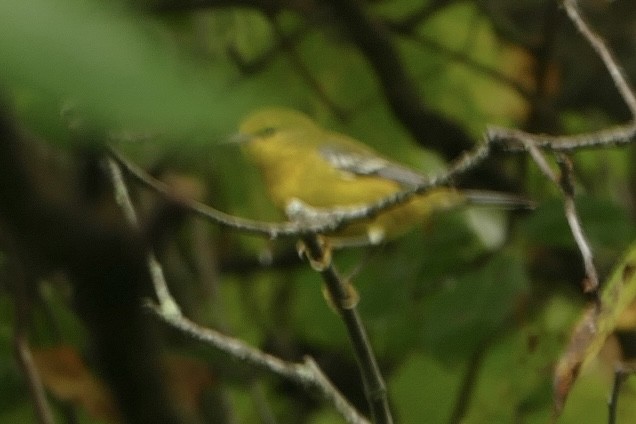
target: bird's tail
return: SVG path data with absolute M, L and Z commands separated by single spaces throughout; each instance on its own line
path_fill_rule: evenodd
M 461 192 L 466 196 L 466 198 L 469 204 L 474 205 L 481 205 L 514 210 L 530 210 L 535 208 L 536 206 L 535 202 L 521 196 L 513 194 L 483 190 L 466 190 Z

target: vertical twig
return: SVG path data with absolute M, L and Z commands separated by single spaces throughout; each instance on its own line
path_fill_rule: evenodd
M 564 203 L 565 215 L 573 235 L 582 257 L 586 274 L 586 278 L 583 285 L 585 293 L 596 293 L 599 286 L 598 274 L 594 263 L 592 250 L 581 226 L 574 200 L 574 191 L 572 161 L 562 153 L 557 156 L 558 163 L 561 169 L 561 187 L 565 195 Z
M 632 372 L 621 365 L 618 365 L 615 370 L 614 375 L 614 379 L 611 394 L 608 400 L 608 424 L 616 424 L 617 414 L 617 408 L 618 400 L 620 393 L 620 389 L 622 385 L 627 379 Z
M 147 264 L 158 300 L 159 304 L 166 314 L 180 314 L 180 308 L 169 293 L 162 268 L 153 251 L 148 251 L 147 256 Z M 116 161 L 108 156 L 107 163 L 111 179 L 115 192 L 115 197 L 116 201 L 122 209 L 127 221 L 135 228 L 139 227 L 138 218 L 134 207 L 131 201 L 122 173 L 121 169 Z
M 489 343 L 484 342 L 476 347 L 467 364 L 467 369 L 462 379 L 461 385 L 454 406 L 453 412 L 449 420 L 449 424 L 454 424 L 461 423 L 469 409 L 471 396 L 475 388 L 479 371 L 480 371 L 486 352 L 486 348 Z
M 17 358 L 23 373 L 26 378 L 28 388 L 31 396 L 38 421 L 41 424 L 54 424 L 53 416 L 38 372 L 33 361 L 25 330 L 16 328 L 16 333 L 14 336 L 14 342 Z M 20 310 L 20 307 L 15 308 Z
M 28 341 L 28 327 L 31 305 L 26 284 L 33 282 L 28 280 L 21 268 L 21 264 L 14 263 L 13 266 L 15 282 L 14 286 L 15 300 L 15 316 L 13 341 L 17 361 L 26 379 L 27 386 L 32 399 L 38 423 L 43 424 L 54 424 L 53 414 L 49 405 L 44 388 L 37 369 L 35 366 Z
M 571 159 L 562 153 L 557 153 L 557 162 L 562 173 L 559 175 L 551 168 L 545 156 L 537 146 L 530 140 L 521 137 L 521 141 L 543 174 L 560 188 L 564 196 L 564 212 L 573 237 L 581 254 L 584 265 L 586 278 L 583 282 L 583 289 L 585 293 L 592 293 L 596 294 L 596 300 L 599 300 L 597 291 L 599 286 L 598 274 L 594 262 L 592 250 L 580 222 L 574 200 L 574 195 L 573 166 Z
M 348 334 L 352 344 L 363 382 L 365 394 L 370 407 L 374 424 L 388 424 L 393 422 L 388 402 L 386 387 L 365 329 L 352 297 L 352 290 L 348 282 L 344 282 L 329 259 L 329 253 L 323 246 L 318 235 L 309 235 L 303 238 L 309 261 L 320 266 L 314 266 L 321 275 L 332 300 L 346 326 Z

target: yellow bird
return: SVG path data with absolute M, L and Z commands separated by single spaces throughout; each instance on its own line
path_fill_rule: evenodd
M 244 141 L 243 149 L 248 158 L 260 169 L 270 197 L 276 206 L 289 215 L 290 208 L 299 204 L 306 208 L 327 212 L 331 210 L 369 205 L 399 191 L 414 187 L 426 181 L 426 177 L 414 170 L 391 161 L 364 144 L 346 135 L 324 129 L 307 116 L 294 110 L 282 108 L 266 108 L 250 114 L 240 125 L 239 138 Z M 403 234 L 418 224 L 425 223 L 434 212 L 446 210 L 465 204 L 484 204 L 510 208 L 529 208 L 529 202 L 517 196 L 497 192 L 464 190 L 443 187 L 434 189 L 407 202 L 384 211 L 375 218 L 350 224 L 328 237 L 332 246 L 339 247 L 354 245 L 375 244 Z

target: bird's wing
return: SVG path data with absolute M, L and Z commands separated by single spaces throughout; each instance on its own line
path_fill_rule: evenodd
M 406 167 L 390 161 L 376 155 L 373 151 L 360 148 L 352 149 L 336 144 L 326 143 L 318 148 L 322 157 L 332 166 L 337 169 L 357 175 L 368 176 L 375 176 L 396 182 L 403 186 L 410 187 L 416 186 L 423 183 L 425 179 L 422 175 Z

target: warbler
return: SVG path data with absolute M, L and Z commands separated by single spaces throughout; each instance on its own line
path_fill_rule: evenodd
M 323 128 L 306 115 L 291 109 L 271 107 L 252 112 L 240 125 L 239 135 L 244 153 L 260 170 L 271 199 L 278 208 L 289 215 L 290 209 L 298 206 L 324 212 L 367 206 L 397 192 L 420 185 L 426 181 L 426 177 L 410 168 L 387 159 L 371 148 L 351 137 Z M 332 247 L 342 247 L 356 245 L 377 244 L 389 238 L 394 238 L 427 221 L 436 212 L 450 209 L 465 204 L 483 204 L 511 208 L 527 208 L 530 204 L 527 200 L 515 195 L 488 191 L 468 190 L 440 187 L 414 197 L 405 203 L 397 205 L 382 212 L 372 219 L 354 222 L 327 236 Z

